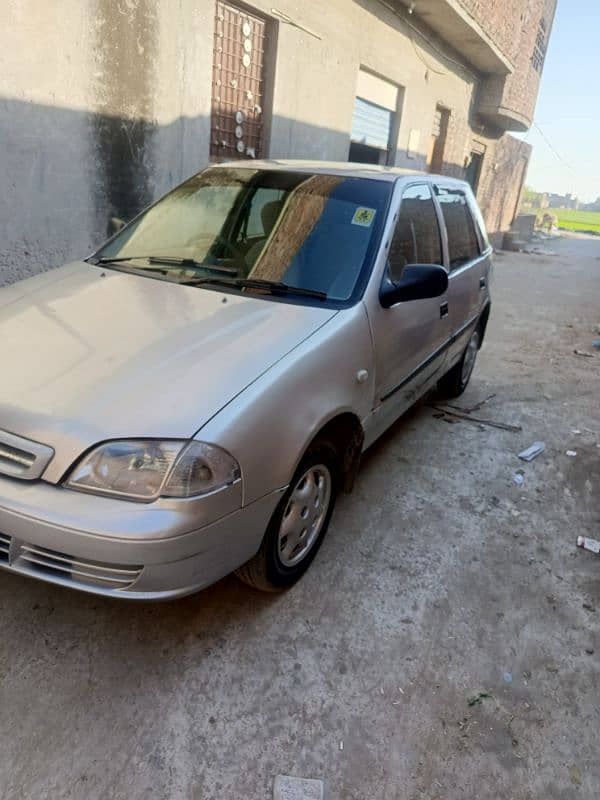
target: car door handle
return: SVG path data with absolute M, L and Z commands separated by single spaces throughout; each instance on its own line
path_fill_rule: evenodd
M 486 286 L 486 278 L 484 277 L 480 277 L 479 284 L 480 289 L 484 289 Z
M 440 318 L 443 319 L 447 317 L 449 313 L 448 302 L 443 302 L 440 306 Z

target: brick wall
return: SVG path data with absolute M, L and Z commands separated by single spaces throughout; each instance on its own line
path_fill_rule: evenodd
M 519 38 L 524 18 L 527 14 L 527 7 L 532 4 L 526 0 L 461 0 L 461 4 L 465 9 L 494 42 L 507 58 L 514 63 L 519 47 Z
M 513 72 L 505 78 L 501 76 L 492 76 L 483 82 L 478 104 L 484 109 L 495 107 L 507 109 L 525 120 L 525 124 L 529 125 L 533 119 L 542 71 L 537 71 L 531 62 L 541 19 L 546 23 L 546 43 L 549 39 L 557 0 L 506 0 L 494 3 L 493 0 L 461 0 L 466 9 L 476 17 L 477 14 L 485 18 L 484 9 L 489 8 L 489 26 L 486 30 L 503 50 L 507 46 L 506 54 L 513 64 Z
M 523 108 L 526 116 L 531 119 L 533 118 L 541 76 L 541 72 L 536 71 L 532 63 L 532 57 L 541 19 L 546 23 L 546 45 L 548 41 L 556 6 L 556 0 L 530 0 L 528 13 L 524 18 L 518 42 L 518 47 L 515 63 L 515 71 L 507 80 L 503 98 L 505 104 L 511 108 Z
M 482 139 L 487 148 L 477 193 L 477 198 L 485 220 L 487 228 L 495 245 L 500 246 L 501 237 L 495 235 L 508 230 L 517 212 L 532 149 L 530 145 L 507 134 L 496 140 Z

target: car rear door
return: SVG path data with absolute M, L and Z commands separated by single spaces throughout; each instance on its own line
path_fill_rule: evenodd
M 372 299 L 368 309 L 375 349 L 375 406 L 384 408 L 381 417 L 388 422 L 403 412 L 422 392 L 424 386 L 443 374 L 447 344 L 450 334 L 450 326 L 447 308 L 447 296 L 437 298 L 400 302 L 390 308 L 382 308 L 378 299 Z M 385 280 L 391 279 L 398 282 L 407 264 L 443 264 L 442 240 L 438 215 L 432 196 L 430 185 L 426 181 L 407 185 L 403 192 L 397 220 L 389 249 Z
M 487 278 L 489 266 L 488 252 L 484 249 L 485 245 L 478 234 L 475 221 L 470 206 L 468 191 L 465 186 L 439 183 L 435 187 L 435 195 L 440 207 L 446 228 L 449 276 L 448 305 L 452 342 L 449 349 L 448 366 L 462 353 L 482 309 L 482 300 L 487 294 Z

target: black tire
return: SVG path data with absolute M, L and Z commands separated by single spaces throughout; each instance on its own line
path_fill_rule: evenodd
M 473 332 L 459 362 L 453 367 L 439 380 L 437 385 L 438 393 L 441 397 L 448 398 L 452 398 L 460 396 L 465 390 L 470 380 L 474 368 L 476 357 L 480 344 L 480 332 L 479 325 Z M 468 374 L 465 375 L 464 369 L 466 360 L 469 356 L 472 352 L 472 361 L 468 370 Z
M 341 473 L 338 455 L 331 443 L 322 440 L 313 443 L 301 461 L 286 491 L 273 514 L 268 526 L 260 548 L 256 555 L 234 572 L 238 578 L 255 589 L 273 592 L 281 591 L 293 585 L 307 570 L 317 553 L 326 534 L 333 511 L 340 482 Z M 301 560 L 292 566 L 285 566 L 280 557 L 280 540 L 279 535 L 283 519 L 293 492 L 300 480 L 310 468 L 321 464 L 329 469 L 331 480 L 329 503 L 317 537 Z

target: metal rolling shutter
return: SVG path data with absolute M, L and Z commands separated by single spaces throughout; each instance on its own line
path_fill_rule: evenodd
M 388 149 L 390 140 L 392 121 L 392 111 L 370 102 L 360 97 L 356 97 L 353 116 L 351 135 L 352 141 L 384 150 Z

